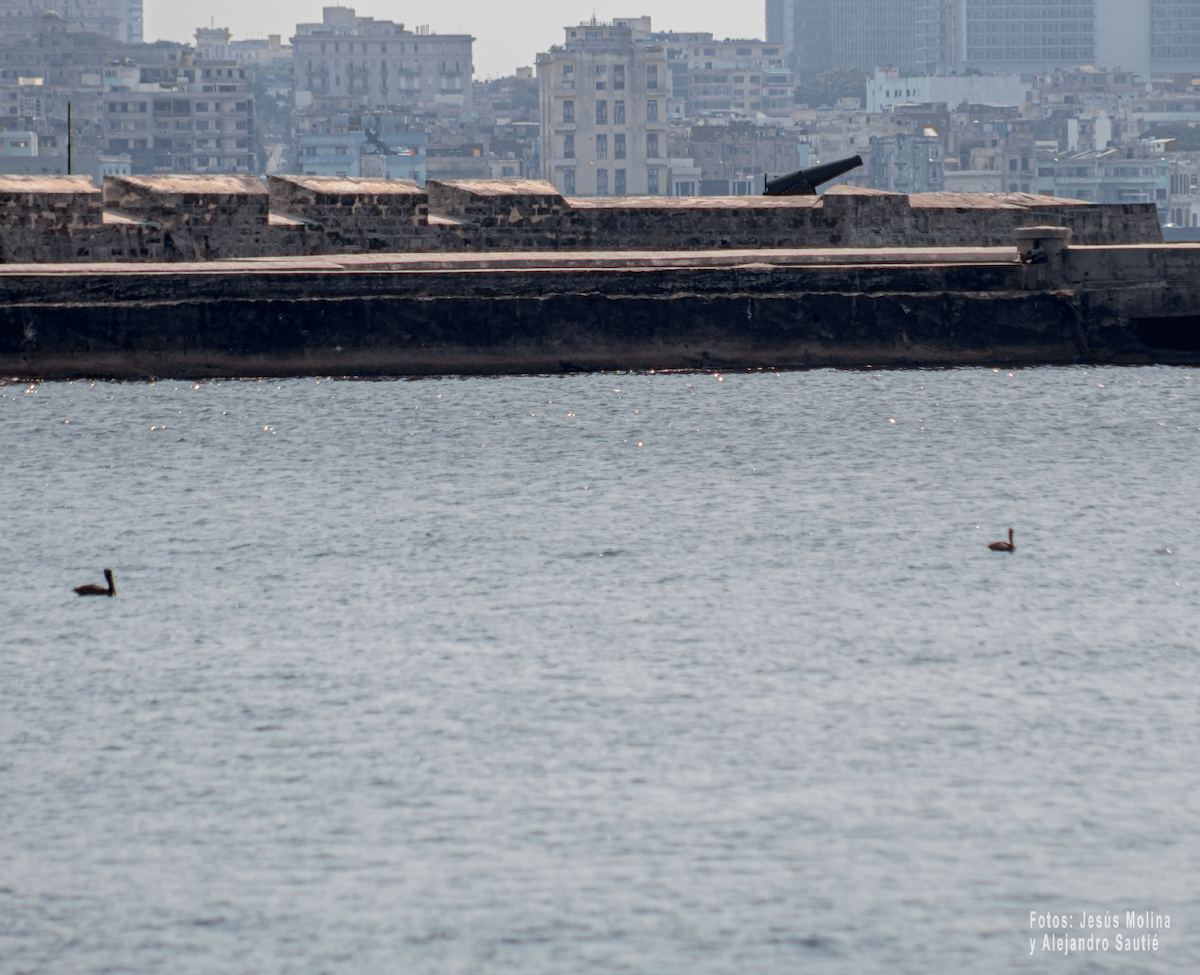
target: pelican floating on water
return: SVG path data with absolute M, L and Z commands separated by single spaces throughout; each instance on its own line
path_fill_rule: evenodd
M 1002 541 L 994 542 L 988 546 L 990 550 L 1000 552 L 1015 552 L 1015 546 L 1013 542 L 1013 530 L 1011 527 L 1008 532 L 1009 540 L 1006 542 Z
M 113 597 L 117 594 L 112 570 L 106 568 L 103 573 L 108 583 L 107 588 L 93 584 L 76 587 L 73 591 L 80 596 L 102 596 Z

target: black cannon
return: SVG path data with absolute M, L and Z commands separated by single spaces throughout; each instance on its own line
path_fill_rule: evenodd
M 850 171 L 863 165 L 863 159 L 858 155 L 849 158 L 801 170 L 765 182 L 764 196 L 776 196 L 795 195 L 810 196 L 817 195 L 817 187 Z

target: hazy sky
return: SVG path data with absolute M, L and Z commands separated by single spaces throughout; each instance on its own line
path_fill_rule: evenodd
M 650 15 L 657 30 L 710 31 L 717 37 L 761 37 L 764 32 L 764 1 L 758 0 L 736 4 L 698 0 L 645 0 L 608 6 L 572 0 L 520 0 L 504 3 L 493 0 L 440 0 L 430 3 L 401 3 L 394 0 L 348 0 L 359 15 L 400 22 L 410 29 L 422 23 L 441 33 L 470 33 L 477 38 L 474 55 L 478 78 L 510 74 L 517 65 L 533 65 L 535 53 L 563 40 L 562 27 L 593 17 L 606 21 L 616 17 Z M 320 22 L 322 7 L 334 4 L 315 0 L 200 0 L 191 3 L 176 0 L 144 0 L 145 40 L 193 41 L 195 28 L 212 23 L 232 29 L 235 39 L 281 34 L 290 38 L 297 22 Z

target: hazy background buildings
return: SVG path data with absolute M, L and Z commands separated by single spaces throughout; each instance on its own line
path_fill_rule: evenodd
M 582 22 L 553 22 L 560 7 L 534 3 L 507 71 L 483 76 L 477 48 L 495 45 L 468 22 L 449 32 L 387 18 L 384 10 L 263 3 L 253 13 L 275 12 L 262 36 L 240 37 L 198 6 L 186 40 L 146 38 L 141 0 L 0 0 L 0 168 L 10 172 L 154 173 L 185 172 L 297 173 L 415 179 L 473 177 L 549 179 L 564 193 L 583 196 L 748 194 L 772 175 L 857 153 L 868 162 L 845 180 L 895 191 L 1023 192 L 1104 201 L 1152 201 L 1172 229 L 1200 227 L 1200 0 L 762 0 L 739 10 L 676 6 L 673 24 L 620 8 Z M 467 6 L 435 11 L 460 20 Z M 286 18 L 293 9 L 320 17 Z M 479 16 L 495 29 L 493 10 Z

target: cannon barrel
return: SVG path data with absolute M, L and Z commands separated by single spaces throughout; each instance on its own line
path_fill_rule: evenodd
M 863 165 L 863 159 L 858 155 L 849 158 L 801 170 L 765 182 L 764 196 L 803 195 L 808 196 L 817 195 L 817 187 L 850 171 Z

